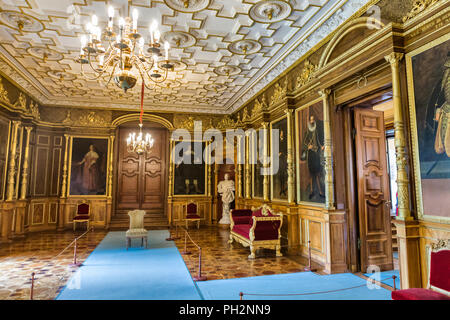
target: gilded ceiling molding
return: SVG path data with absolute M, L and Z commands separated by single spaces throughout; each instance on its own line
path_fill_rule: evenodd
M 441 0 L 418 0 L 413 3 L 413 7 L 409 13 L 402 19 L 403 23 L 404 23 L 412 19 L 427 9 L 431 7 L 435 4 L 439 2 L 441 2 Z
M 250 10 L 249 15 L 252 20 L 256 22 L 263 23 L 274 23 L 283 20 L 287 18 L 291 15 L 293 9 L 291 4 L 287 1 L 273 0 L 266 0 L 257 2 Z
M 172 122 L 160 116 L 155 115 L 146 113 L 144 113 L 143 118 L 144 121 L 146 121 L 158 123 L 170 130 L 172 130 L 176 128 L 172 123 Z M 131 113 L 123 116 L 121 116 L 113 120 L 111 124 L 112 127 L 117 127 L 125 123 L 139 120 L 139 116 L 141 116 L 137 113 Z
M 209 5 L 210 4 L 211 0 L 164 0 L 164 3 L 170 8 L 176 11 L 186 13 L 193 13 L 201 11 L 206 9 Z

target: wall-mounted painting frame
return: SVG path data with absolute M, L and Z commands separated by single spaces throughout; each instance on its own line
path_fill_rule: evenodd
M 80 136 L 74 135 L 70 137 L 68 175 L 68 197 L 74 197 L 103 198 L 107 197 L 107 184 L 109 180 L 109 174 L 111 142 L 110 137 L 100 136 Z M 94 168 L 87 171 L 89 163 L 93 163 Z M 91 151 L 91 145 L 95 148 Z
M 206 141 L 190 140 L 192 150 L 194 149 L 193 144 L 200 142 L 202 143 L 202 164 L 194 164 L 193 159 L 191 164 L 179 164 L 184 167 L 183 172 L 188 170 L 188 173 L 183 173 L 183 177 L 177 177 L 177 171 L 180 176 L 177 166 L 172 159 L 172 149 L 171 152 L 171 163 L 173 171 L 173 188 L 171 191 L 174 197 L 203 197 L 207 196 L 208 188 L 208 164 L 204 161 L 203 156 L 205 148 L 210 144 Z M 203 186 L 204 190 L 200 193 L 186 193 L 188 192 L 180 193 L 176 193 L 177 183 L 181 183 L 181 181 L 187 182 L 189 180 L 188 186 L 185 186 L 190 190 L 195 190 L 195 182 L 190 180 L 197 180 L 197 186 L 199 180 L 203 182 Z M 200 173 L 200 169 L 204 176 L 199 179 L 194 179 L 196 173 Z M 173 148 L 175 149 L 176 144 L 183 141 L 173 141 Z M 204 168 L 200 168 L 201 165 Z
M 304 128 L 300 126 L 300 113 L 302 113 L 313 107 L 318 110 L 315 112 L 317 113 L 316 117 L 320 116 L 321 112 L 322 122 L 322 128 L 317 128 L 317 130 L 322 130 L 322 137 L 323 135 L 323 98 L 318 98 L 305 105 L 300 107 L 295 110 L 295 130 L 296 176 L 297 204 L 301 204 L 325 208 L 325 173 L 322 161 L 320 164 L 321 169 L 319 174 L 319 183 L 324 196 L 321 198 L 319 193 L 319 198 L 317 198 L 317 194 L 314 195 L 315 199 L 323 198 L 323 201 L 310 201 L 311 195 L 306 200 L 304 194 L 306 191 L 302 189 L 302 180 L 306 175 L 301 176 L 302 172 L 306 170 L 310 172 L 308 165 L 309 158 L 302 157 L 303 149 L 303 142 L 304 134 L 308 128 Z M 317 193 L 317 189 L 319 189 L 316 178 L 312 177 L 313 183 L 315 182 L 316 189 L 314 192 L 314 184 L 313 187 L 313 192 Z M 318 166 L 315 166 L 314 172 L 319 171 Z M 311 178 L 308 172 L 308 179 L 310 179 L 310 186 L 311 184 Z
M 264 199 L 264 176 L 260 175 L 260 184 L 256 184 L 256 173 L 259 172 L 262 167 L 262 165 L 259 160 L 259 155 L 258 134 L 258 130 L 264 129 L 261 127 L 256 129 L 253 134 L 249 138 L 249 161 L 250 163 L 253 156 L 252 152 L 255 149 L 251 146 L 256 143 L 256 164 L 250 164 L 252 177 L 252 187 L 251 193 L 252 199 L 257 199 L 261 200 Z M 256 186 L 261 187 L 261 193 L 256 195 Z
M 274 161 L 273 140 L 272 130 L 277 129 L 279 130 L 279 138 L 280 142 L 279 147 L 279 165 L 278 172 L 270 176 L 270 190 L 271 200 L 275 201 L 284 202 L 288 202 L 288 180 L 287 151 L 288 153 L 287 140 L 289 135 L 288 128 L 287 115 L 286 115 L 274 120 L 270 124 L 270 132 L 269 136 L 270 144 L 270 156 L 272 166 Z M 280 196 L 284 193 L 284 197 L 277 197 L 276 195 Z
M 413 172 L 413 178 L 416 196 L 416 202 L 418 218 L 422 220 L 449 223 L 448 209 L 450 202 L 448 195 L 450 188 L 450 148 L 446 149 L 446 142 L 450 144 L 450 127 L 443 131 L 441 125 L 445 116 L 450 121 L 450 102 L 446 102 L 443 92 L 443 76 L 450 76 L 450 70 L 447 74 L 443 73 L 450 68 L 450 34 L 447 34 L 411 52 L 406 54 L 406 59 L 409 107 L 412 148 Z M 443 197 L 438 194 L 443 190 L 448 193 Z
M 7 176 L 9 160 L 9 154 L 11 134 L 11 121 L 0 117 L 0 148 L 4 148 L 3 153 L 4 151 L 4 162 L 0 178 L 0 182 L 2 187 L 0 195 L 0 200 L 5 200 L 6 196 L 6 188 Z

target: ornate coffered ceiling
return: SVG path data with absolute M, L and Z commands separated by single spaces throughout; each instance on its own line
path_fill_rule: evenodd
M 85 33 L 85 26 L 93 13 L 99 16 L 100 25 L 107 25 L 107 5 L 114 5 L 117 17 L 127 15 L 130 8 L 136 7 L 140 10 L 139 31 L 147 36 L 149 23 L 156 18 L 161 25 L 162 39 L 170 42 L 172 46 L 170 59 L 175 62 L 175 69 L 168 84 L 146 92 L 145 106 L 146 110 L 216 113 L 230 113 L 240 107 L 320 41 L 368 2 L 368 0 L 195 0 L 112 0 L 108 1 L 94 0 L 0 0 L 0 69 L 42 104 L 50 106 L 67 106 L 136 109 L 139 103 L 139 89 L 134 89 L 125 94 L 111 83 L 107 89 L 102 86 L 103 82 L 86 80 L 80 73 L 80 66 L 74 61 L 78 58 L 80 47 L 79 36 Z

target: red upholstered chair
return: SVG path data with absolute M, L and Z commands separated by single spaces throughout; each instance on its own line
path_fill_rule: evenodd
M 186 205 L 186 217 L 185 219 L 186 227 L 188 230 L 189 222 L 197 222 L 197 227 L 199 230 L 200 225 L 200 222 L 201 218 L 198 213 L 198 207 L 196 203 L 192 202 L 191 202 Z
M 86 223 L 87 227 L 88 230 L 89 228 L 90 206 L 88 203 L 84 202 L 77 205 L 77 211 L 75 216 L 73 219 L 73 229 L 75 232 L 76 228 L 76 224 L 79 223 Z
M 392 300 L 450 300 L 450 249 L 448 240 L 441 240 L 436 244 L 432 244 L 428 262 L 429 270 L 428 285 L 428 289 L 418 288 L 413 288 L 393 291 L 391 294 Z

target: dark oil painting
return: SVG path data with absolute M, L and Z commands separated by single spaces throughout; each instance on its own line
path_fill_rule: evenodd
M 450 192 L 450 40 L 449 40 L 412 57 L 412 77 L 414 92 L 414 104 L 415 108 L 419 155 L 420 171 L 422 190 L 423 210 L 425 215 L 449 217 L 450 197 L 448 196 Z
M 298 183 L 298 193 L 299 201 L 304 202 L 325 203 L 324 164 L 324 138 L 323 115 L 323 105 L 321 101 L 306 108 L 302 109 L 297 112 L 298 146 Z
M 201 142 L 201 151 L 199 154 L 195 154 L 195 148 L 194 146 L 195 142 L 184 142 L 188 144 L 184 151 L 184 157 L 190 159 L 190 163 L 187 161 L 183 161 L 183 156 L 181 146 L 177 146 L 180 148 L 179 160 L 174 162 L 174 195 L 204 195 L 206 192 L 205 180 L 206 182 L 206 164 L 203 158 L 203 149 L 204 151 L 207 143 Z M 181 143 L 184 141 L 176 142 L 176 146 Z
M 70 190 L 70 195 L 106 195 L 107 164 L 108 150 L 108 139 L 80 138 L 73 138 L 71 161 Z

